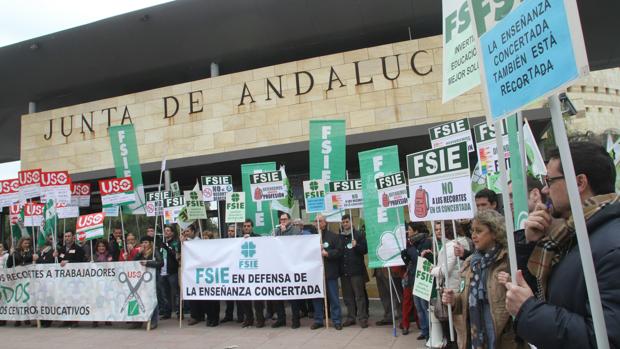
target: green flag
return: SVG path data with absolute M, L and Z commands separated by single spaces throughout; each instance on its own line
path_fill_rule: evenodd
M 402 207 L 386 208 L 380 207 L 375 178 L 400 172 L 399 160 L 397 145 L 376 149 L 358 153 L 363 194 L 364 208 L 368 247 L 369 267 L 374 268 L 403 265 L 400 255 L 400 251 L 405 248 L 404 211 Z
M 42 227 L 39 231 L 39 234 L 37 238 L 37 243 L 38 247 L 43 247 L 48 236 L 50 235 L 54 236 L 55 232 L 55 228 L 57 225 L 57 221 L 58 217 L 54 201 L 50 199 L 46 201 L 43 211 L 43 222 Z
M 116 178 L 131 177 L 136 195 L 136 199 L 135 203 L 125 206 L 132 214 L 145 214 L 145 196 L 144 187 L 140 165 L 135 132 L 133 125 L 120 125 L 110 127 L 109 131 L 112 153 L 115 165 Z
M 252 199 L 252 192 L 250 186 L 250 175 L 254 173 L 276 171 L 276 166 L 275 162 L 267 162 L 263 163 L 241 164 L 242 186 L 245 195 L 246 211 L 246 217 L 252 219 L 254 223 L 254 233 L 261 235 L 270 235 L 275 225 L 274 213 L 270 212 L 270 203 L 266 202 L 254 202 Z
M 510 160 L 511 166 L 509 172 L 510 178 L 512 182 L 513 208 L 513 216 L 515 229 L 523 229 L 529 213 L 528 206 L 528 194 L 526 180 L 524 177 L 524 169 L 523 160 L 524 160 L 520 151 L 518 132 L 518 122 L 517 115 L 515 114 L 507 118 L 507 123 L 509 143 L 510 153 Z
M 284 164 L 280 166 L 280 171 L 282 175 L 283 181 L 287 189 L 287 195 L 285 198 L 278 200 L 272 202 L 272 210 L 277 210 L 289 213 L 290 214 L 292 210 L 293 206 L 293 193 L 291 185 L 286 173 Z
M 310 120 L 309 131 L 310 132 L 309 145 L 310 179 L 322 179 L 327 183 L 331 181 L 342 180 L 346 179 L 346 120 Z M 340 221 L 341 211 L 337 210 L 331 210 L 331 205 L 324 214 L 328 221 Z M 314 214 L 309 214 L 309 220 L 314 221 Z
M 10 205 L 10 209 L 11 217 L 10 215 L 11 229 L 11 233 L 15 246 L 19 240 L 23 237 L 31 237 L 32 228 L 25 227 L 24 222 L 25 213 L 24 212 L 24 207 L 19 205 L 20 204 Z

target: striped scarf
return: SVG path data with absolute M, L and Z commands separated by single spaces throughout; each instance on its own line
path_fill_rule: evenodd
M 541 300 L 545 300 L 548 279 L 555 265 L 575 246 L 576 242 L 575 227 L 572 214 L 565 222 L 552 228 L 548 235 L 538 241 L 528 261 L 528 268 L 533 275 L 537 278 L 538 288 L 537 298 Z M 586 222 L 604 207 L 619 201 L 619 196 L 613 193 L 590 197 L 583 204 L 583 211 Z

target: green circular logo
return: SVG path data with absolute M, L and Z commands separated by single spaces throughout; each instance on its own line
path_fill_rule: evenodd
M 312 191 L 316 191 L 319 187 L 318 182 L 314 181 L 311 181 L 309 184 L 309 186 Z
M 231 200 L 234 202 L 238 202 L 240 198 L 239 199 L 239 195 L 238 193 L 234 193 L 232 194 L 231 195 Z
M 193 200 L 198 200 L 198 193 L 194 191 L 193 191 L 191 192 L 190 193 L 190 199 Z

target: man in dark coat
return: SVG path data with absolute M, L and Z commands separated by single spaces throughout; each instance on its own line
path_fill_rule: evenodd
M 340 277 L 342 288 L 343 299 L 347 309 L 347 315 L 342 327 L 350 326 L 356 323 L 356 314 L 362 328 L 368 327 L 368 317 L 366 300 L 365 295 L 365 281 L 366 269 L 364 257 L 368 252 L 367 242 L 365 238 L 359 231 L 352 228 L 351 219 L 350 215 L 346 214 L 342 216 L 342 228 L 341 235 L 343 250 L 343 256 L 340 267 Z
M 515 318 L 517 333 L 520 337 L 540 349 L 553 348 L 596 348 L 596 343 L 591 310 L 589 302 L 565 179 L 558 151 L 552 151 L 547 167 L 546 185 L 543 191 L 551 199 L 547 206 L 539 204 L 529 217 L 526 226 L 527 241 L 538 241 L 529 261 L 528 268 L 537 278 L 540 286 L 539 293 L 535 296 L 519 272 L 515 283 L 507 283 L 506 307 Z M 569 145 L 573 158 L 577 185 L 585 217 L 606 327 L 610 348 L 620 348 L 620 297 L 620 234 L 620 201 L 614 187 L 616 174 L 613 162 L 603 147 L 589 142 L 576 142 Z M 551 225 L 551 217 L 566 219 L 565 224 Z

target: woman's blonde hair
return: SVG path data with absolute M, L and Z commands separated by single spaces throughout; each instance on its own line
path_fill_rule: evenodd
M 480 224 L 487 226 L 491 232 L 495 235 L 497 243 L 503 247 L 507 247 L 507 240 L 505 224 L 505 220 L 503 216 L 496 211 L 491 209 L 481 210 L 475 215 L 474 220 Z

